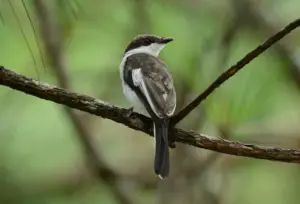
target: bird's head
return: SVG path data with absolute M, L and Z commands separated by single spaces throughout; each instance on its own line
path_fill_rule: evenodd
M 173 38 L 167 37 L 162 37 L 151 35 L 140 35 L 136 37 L 130 42 L 125 51 L 125 55 L 128 53 L 146 53 L 154 56 L 157 57 L 166 44 L 174 40 Z

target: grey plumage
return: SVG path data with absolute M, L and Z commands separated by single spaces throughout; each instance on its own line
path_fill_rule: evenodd
M 124 76 L 128 76 L 134 69 L 141 69 L 142 76 L 144 77 L 144 81 L 150 97 L 154 104 L 155 108 L 154 112 L 158 114 L 157 116 L 160 118 L 167 116 L 172 115 L 176 106 L 176 94 L 174 89 L 172 76 L 170 74 L 167 69 L 167 65 L 159 59 L 153 56 L 143 53 L 138 53 L 140 54 L 135 54 L 128 57 L 125 63 Z M 132 85 L 133 82 L 127 81 L 127 83 Z

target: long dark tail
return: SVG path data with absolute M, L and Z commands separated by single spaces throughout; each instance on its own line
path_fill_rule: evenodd
M 159 119 L 154 121 L 154 135 L 156 142 L 154 166 L 155 173 L 162 179 L 168 176 L 170 168 L 169 159 L 168 138 L 168 134 L 169 118 L 165 118 L 163 119 Z

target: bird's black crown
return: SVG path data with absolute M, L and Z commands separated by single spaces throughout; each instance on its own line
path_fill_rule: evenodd
M 173 39 L 174 38 L 158 37 L 160 36 L 150 35 L 140 35 L 136 37 L 130 42 L 125 51 L 125 53 L 133 49 L 143 46 L 148 46 L 153 43 L 164 44 L 165 44 L 172 41 Z

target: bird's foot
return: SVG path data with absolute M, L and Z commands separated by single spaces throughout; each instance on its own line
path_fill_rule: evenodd
M 130 108 L 126 110 L 126 116 L 129 117 L 132 115 L 133 111 L 133 109 L 135 108 L 131 107 Z
M 169 148 L 173 149 L 176 148 L 176 143 L 174 142 L 169 142 Z

